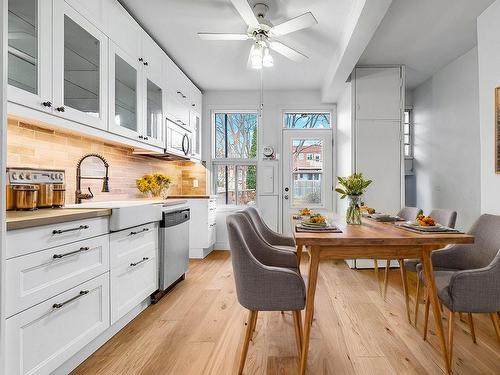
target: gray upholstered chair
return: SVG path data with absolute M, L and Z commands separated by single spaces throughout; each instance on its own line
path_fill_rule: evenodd
M 403 207 L 397 214 L 397 216 L 407 221 L 411 220 L 415 220 L 418 215 L 422 213 L 422 209 L 415 207 Z M 383 288 L 382 293 L 384 301 L 386 298 L 388 283 L 388 279 L 390 267 L 391 260 L 387 260 L 385 270 Z M 376 276 L 378 282 L 378 261 L 376 258 L 374 261 L 374 265 Z
M 276 232 L 269 228 L 260 215 L 257 209 L 251 206 L 246 208 L 242 211 L 251 221 L 259 233 L 267 242 L 273 246 L 278 247 L 285 250 L 295 251 L 296 249 L 295 242 L 293 237 L 287 236 Z
M 294 253 L 273 247 L 260 237 L 246 215 L 240 212 L 228 216 L 226 220 L 234 275 L 238 300 L 241 305 L 249 310 L 249 314 L 244 342 L 241 355 L 238 374 L 243 372 L 249 344 L 256 325 L 258 311 L 293 311 L 295 332 L 299 356 L 302 341 L 301 310 L 305 308 L 306 287 L 303 279 L 297 267 L 297 259 Z
M 406 259 L 402 263 L 400 259 L 401 274 L 406 303 L 407 315 L 410 322 L 409 298 L 407 284 L 408 280 L 406 274 L 408 272 L 417 272 L 417 265 L 422 261 L 419 259 Z M 429 216 L 435 219 L 436 222 L 444 226 L 451 228 L 455 228 L 457 213 L 456 211 L 445 209 L 435 209 L 430 212 Z M 414 304 L 414 320 L 415 326 L 417 326 L 419 305 L 420 285 L 420 280 L 417 276 L 416 294 Z
M 469 319 L 471 326 L 471 334 L 475 343 L 474 327 L 471 313 L 489 313 L 493 323 L 497 338 L 500 344 L 500 324 L 498 314 L 500 308 L 500 216 L 484 214 L 473 225 L 469 233 L 475 236 L 475 244 L 465 245 L 454 245 L 432 254 L 432 261 L 434 269 L 438 296 L 442 304 L 449 310 L 448 323 L 448 330 L 450 346 L 450 364 L 451 366 L 453 335 L 454 316 L 456 312 L 469 314 Z M 424 339 L 426 338 L 429 307 L 429 300 L 427 297 L 426 302 L 424 329 Z M 417 267 L 419 279 L 425 283 L 422 267 L 419 263 Z

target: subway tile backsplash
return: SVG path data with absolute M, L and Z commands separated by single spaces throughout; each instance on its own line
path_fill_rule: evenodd
M 136 179 L 147 173 L 160 172 L 170 175 L 172 182 L 168 195 L 201 195 L 206 194 L 206 170 L 201 164 L 182 161 L 168 161 L 140 155 L 134 155 L 131 148 L 109 144 L 103 141 L 74 134 L 44 128 L 9 118 L 8 125 L 7 142 L 8 148 L 7 167 L 26 167 L 64 169 L 66 173 L 66 202 L 73 203 L 76 181 L 76 166 L 79 159 L 84 155 L 90 153 L 97 153 L 102 155 L 110 165 L 109 173 L 110 177 L 110 193 L 101 193 L 102 182 L 82 181 L 82 190 L 86 190 L 90 186 L 95 196 L 94 201 L 135 199 L 144 197 L 137 189 L 135 183 Z M 194 189 L 193 184 L 194 179 L 198 180 L 198 187 Z

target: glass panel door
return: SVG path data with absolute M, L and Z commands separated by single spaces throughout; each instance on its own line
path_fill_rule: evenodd
M 114 81 L 115 89 L 115 97 L 114 104 L 115 112 L 114 123 L 118 126 L 129 130 L 135 133 L 139 132 L 137 109 L 137 100 L 138 96 L 137 89 L 137 70 L 116 54 L 115 57 L 115 77 Z
M 100 41 L 66 15 L 64 17 L 64 105 L 94 117 L 100 117 L 100 74 Z
M 331 129 L 326 130 L 318 129 L 288 129 L 283 131 L 283 178 L 282 207 L 283 211 L 282 220 L 282 228 L 284 233 L 291 234 L 290 221 L 290 215 L 298 213 L 299 209 L 310 208 L 314 212 L 321 212 L 325 213 L 333 211 L 333 199 L 334 195 L 333 186 L 333 151 L 332 142 L 333 134 Z
M 163 90 L 149 79 L 147 79 L 146 106 L 146 139 L 149 143 L 156 144 L 164 147 L 163 108 Z
M 8 84 L 33 94 L 38 94 L 38 0 L 8 0 Z

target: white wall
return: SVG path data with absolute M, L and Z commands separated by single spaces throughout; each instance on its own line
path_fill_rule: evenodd
M 258 157 L 262 160 L 262 146 L 272 146 L 277 154 L 281 155 L 282 111 L 287 110 L 326 110 L 334 112 L 332 122 L 336 122 L 335 106 L 331 104 L 322 104 L 320 91 L 306 90 L 292 91 L 264 91 L 264 110 L 258 138 Z M 260 91 L 205 91 L 203 99 L 203 152 L 202 159 L 207 161 L 207 168 L 211 170 L 210 164 L 212 149 L 211 138 L 212 122 L 211 113 L 215 110 L 258 110 L 260 102 Z M 227 241 L 227 235 L 225 227 L 225 217 L 228 213 L 228 209 L 218 210 L 217 219 L 217 244 L 216 249 L 228 248 Z M 280 205 L 281 173 L 280 163 L 275 177 L 280 180 L 274 195 L 276 204 Z M 278 217 L 268 217 L 268 222 L 281 220 L 281 210 L 266 210 L 266 216 L 272 213 Z M 270 162 L 260 160 L 258 164 L 258 169 Z M 269 203 L 269 194 L 265 199 Z M 257 189 L 259 195 L 259 179 Z
M 481 213 L 487 213 L 500 214 L 500 175 L 495 173 L 495 154 L 494 150 L 495 146 L 495 130 L 494 126 L 495 122 L 494 98 L 495 88 L 500 86 L 500 25 L 499 21 L 500 17 L 500 1 L 497 0 L 478 17 L 478 50 L 479 72 L 479 97 L 480 115 L 481 173 L 480 177 L 481 181 Z
M 427 213 L 433 208 L 449 208 L 458 211 L 457 227 L 467 230 L 480 213 L 480 158 L 477 48 L 474 48 L 439 71 L 432 77 L 414 90 L 413 97 L 415 140 L 415 158 L 414 165 L 417 188 L 417 205 Z M 493 154 L 490 149 L 489 157 L 493 160 Z
M 336 160 L 336 171 L 338 176 L 349 176 L 352 172 L 353 168 L 352 163 L 352 154 L 353 150 L 352 145 L 352 94 L 351 83 L 346 83 L 345 88 L 338 98 L 337 107 L 337 119 L 336 142 L 336 151 L 337 155 Z M 337 212 L 344 213 L 348 207 L 347 199 L 340 199 L 339 195 L 336 193 L 337 205 Z

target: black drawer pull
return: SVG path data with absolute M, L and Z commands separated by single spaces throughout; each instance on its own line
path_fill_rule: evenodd
M 134 235 L 140 234 L 141 233 L 149 231 L 149 228 L 143 228 L 142 230 L 138 231 L 131 231 L 129 235 L 129 236 Z
M 67 300 L 61 303 L 56 303 L 51 306 L 55 309 L 58 309 L 63 307 L 65 305 L 85 295 L 89 293 L 89 290 L 81 290 L 78 295 Z
M 59 259 L 64 257 L 73 255 L 77 254 L 81 252 L 87 251 L 91 248 L 87 247 L 81 247 L 80 249 L 66 253 L 60 254 L 54 254 L 53 257 L 55 259 Z
M 131 263 L 130 264 L 131 267 L 137 266 L 138 265 L 150 259 L 147 257 L 143 257 L 143 259 L 137 262 Z
M 53 230 L 52 233 L 55 234 L 60 234 L 68 232 L 80 230 L 84 229 L 88 229 L 90 227 L 87 225 L 81 225 L 78 227 L 68 229 L 60 230 Z

